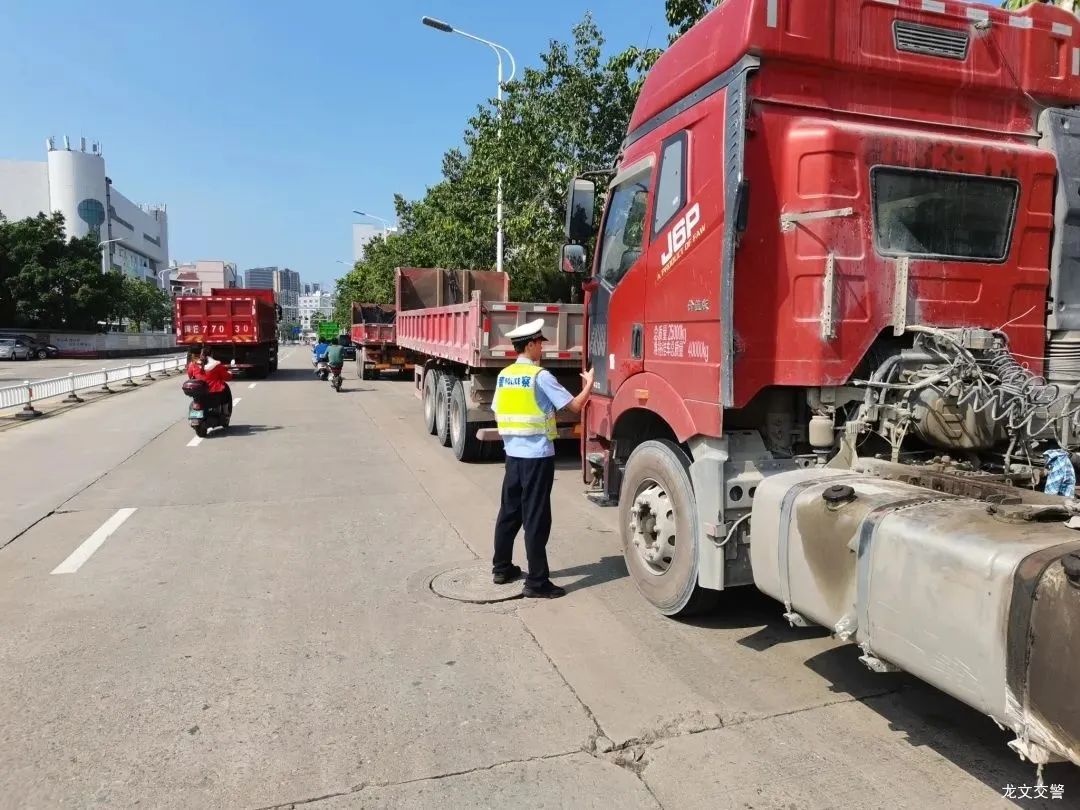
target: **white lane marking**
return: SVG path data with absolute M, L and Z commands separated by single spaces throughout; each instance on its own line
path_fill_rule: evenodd
M 196 447 L 203 442 L 203 438 L 196 436 L 189 441 L 187 445 L 189 447 Z
M 137 508 L 121 508 L 72 552 L 62 563 L 53 570 L 50 574 L 64 574 L 75 573 L 131 515 L 135 512 Z
M 249 384 L 248 389 L 253 389 L 256 387 L 257 383 L 252 382 L 254 383 Z
M 234 399 L 233 403 L 233 407 L 234 407 L 239 404 L 242 400 L 241 396 L 236 398 Z

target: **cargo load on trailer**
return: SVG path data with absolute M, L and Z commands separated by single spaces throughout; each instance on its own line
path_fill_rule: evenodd
M 352 307 L 352 318 L 351 339 L 358 349 L 356 357 L 357 376 L 361 379 L 375 379 L 385 371 L 411 375 L 418 357 L 412 352 L 396 344 L 395 306 L 353 302 Z
M 610 182 L 599 233 L 592 233 L 593 181 L 578 177 L 570 188 L 563 268 L 582 271 L 588 264 L 585 246 L 597 237 L 586 301 L 588 356 L 596 381 L 583 414 L 583 470 L 594 501 L 618 506 L 626 566 L 642 594 L 664 614 L 681 615 L 707 607 L 721 588 L 752 583 L 778 600 L 792 625 L 819 624 L 859 646 L 863 663 L 877 672 L 904 669 L 988 715 L 1016 735 L 1010 746 L 1033 763 L 1080 758 L 1080 540 L 1074 464 L 1080 441 L 1080 26 L 1075 16 L 1040 3 L 1012 12 L 950 0 L 726 0 L 671 46 L 647 76 Z
M 175 325 L 177 344 L 197 348 L 203 347 L 219 361 L 228 364 L 237 370 L 245 370 L 257 377 L 264 377 L 278 369 L 278 343 L 277 328 L 280 317 L 280 309 L 276 304 L 272 289 L 214 288 L 209 296 L 180 296 L 175 299 Z
M 395 323 L 397 345 L 416 354 L 415 382 L 418 396 L 423 400 L 425 427 L 464 462 L 482 459 L 501 447 L 491 405 L 498 373 L 517 357 L 507 333 L 529 321 L 543 317 L 548 340 L 541 363 L 571 392 L 581 391 L 580 374 L 583 346 L 583 307 L 579 304 L 509 302 L 509 276 L 501 272 L 408 268 L 397 268 L 395 275 L 396 312 Z M 577 419 L 572 414 L 558 414 L 559 438 L 576 440 L 578 433 Z

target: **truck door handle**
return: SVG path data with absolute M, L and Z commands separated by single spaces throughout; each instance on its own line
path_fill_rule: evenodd
M 641 359 L 643 355 L 643 326 L 640 324 L 634 324 L 632 328 L 631 347 L 631 355 L 633 359 Z

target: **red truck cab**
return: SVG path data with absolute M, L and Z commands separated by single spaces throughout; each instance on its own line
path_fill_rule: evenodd
M 874 671 L 904 667 L 1017 731 L 1016 749 L 1036 762 L 1053 755 L 1080 763 L 1080 712 L 1048 690 L 1035 700 L 1024 664 L 1040 657 L 1053 670 L 1054 651 L 1033 654 L 1040 633 L 1029 607 L 1040 574 L 1064 578 L 1080 564 L 1065 562 L 1072 537 L 1064 527 L 1002 531 L 985 504 L 1020 501 L 1019 511 L 1050 508 L 1042 448 L 1078 449 L 1080 421 L 1080 199 L 1080 20 L 1061 9 L 1040 3 L 1015 12 L 954 0 L 726 0 L 671 46 L 647 76 L 608 186 L 586 297 L 587 362 L 595 371 L 595 385 L 582 417 L 583 472 L 595 501 L 617 506 L 626 566 L 642 594 L 661 612 L 675 616 L 702 609 L 725 587 L 752 583 L 782 602 L 792 624 L 819 623 L 858 643 Z M 570 187 L 563 269 L 581 270 L 591 237 L 593 182 L 579 177 Z M 1076 590 L 1046 589 L 1044 619 L 1052 624 L 1080 609 L 1080 580 Z M 877 536 L 891 536 L 882 554 L 912 553 L 870 578 Z M 1059 723 L 1034 744 L 1036 715 Z M 1050 560 L 1041 570 L 1028 555 L 1038 549 Z M 1063 643 L 1080 656 L 1080 632 Z M 873 614 L 874 589 L 883 595 L 881 613 Z M 1012 711 L 1028 698 L 1044 706 Z

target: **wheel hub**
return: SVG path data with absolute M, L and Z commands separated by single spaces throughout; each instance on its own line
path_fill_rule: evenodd
M 673 561 L 676 544 L 676 524 L 673 505 L 663 487 L 651 482 L 635 499 L 631 512 L 630 526 L 633 544 L 649 572 L 659 575 L 666 573 Z

